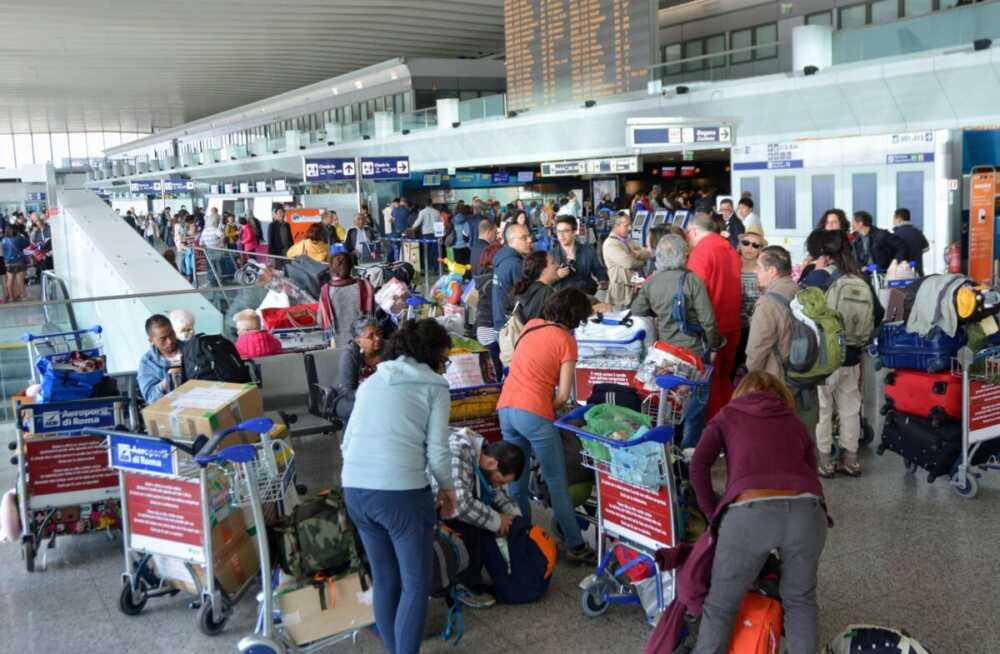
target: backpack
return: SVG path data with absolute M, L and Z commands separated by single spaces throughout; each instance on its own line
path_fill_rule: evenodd
M 755 592 L 750 592 L 745 595 L 740 607 L 731 637 L 728 654 L 779 654 L 781 650 L 781 639 L 783 619 L 783 611 L 781 603 L 777 600 Z
M 331 274 L 327 264 L 316 261 L 305 254 L 296 257 L 285 265 L 285 274 L 288 280 L 308 294 L 311 298 L 319 299 L 321 287 L 330 282 Z
M 498 333 L 498 342 L 500 349 L 500 360 L 505 368 L 509 368 L 512 362 L 514 352 L 522 337 L 528 333 L 544 327 L 557 325 L 551 322 L 546 322 L 526 330 L 519 310 L 521 302 L 517 301 L 508 320 Z
M 832 639 L 824 650 L 824 654 L 851 654 L 863 652 L 865 654 L 929 654 L 928 650 L 914 640 L 905 632 L 891 628 L 868 625 L 850 625 L 841 633 Z
M 591 394 L 587 400 L 587 405 L 611 404 L 627 408 L 637 412 L 642 412 L 642 397 L 638 391 L 631 387 L 623 385 L 610 383 L 601 383 L 592 386 Z
M 185 380 L 205 380 L 232 383 L 249 383 L 253 381 L 247 364 L 243 361 L 233 343 L 221 335 L 196 334 L 189 341 L 181 343 L 183 371 Z
M 513 520 L 506 539 L 499 539 L 486 535 L 483 539 L 483 562 L 495 585 L 495 597 L 500 602 L 510 604 L 530 603 L 541 599 L 549 587 L 556 561 L 557 549 L 555 541 L 542 528 L 533 525 L 526 517 L 519 516 Z M 506 543 L 506 551 L 501 551 L 500 543 Z
M 687 318 L 688 314 L 684 289 L 688 271 L 683 271 L 680 277 L 677 289 L 671 301 L 671 319 L 681 330 L 684 334 L 695 336 L 704 336 L 705 332 L 704 328 L 699 324 L 688 323 Z
M 843 317 L 845 342 L 847 346 L 864 347 L 872 341 L 876 320 L 874 302 L 871 289 L 863 278 L 852 275 L 845 275 L 836 270 L 830 277 L 830 282 L 825 291 L 826 303 Z
M 434 534 L 433 551 L 431 596 L 445 598 L 448 608 L 446 628 L 440 635 L 441 639 L 447 641 L 454 635 L 456 646 L 464 634 L 463 604 L 458 598 L 457 590 L 458 578 L 469 566 L 470 560 L 468 551 L 460 535 L 443 525 L 439 525 Z
M 318 577 L 336 577 L 359 567 L 359 548 L 356 534 L 348 516 L 345 502 L 340 491 L 330 490 L 304 501 L 295 507 L 290 514 L 280 519 L 273 529 L 276 539 L 276 553 L 278 565 L 287 574 L 302 581 Z
M 827 305 L 825 294 L 818 288 L 812 287 L 798 291 L 792 301 L 773 291 L 764 294 L 773 298 L 788 310 L 791 320 L 791 334 L 789 356 L 785 362 L 786 376 L 789 380 L 807 383 L 819 383 L 842 366 L 846 356 L 843 318 Z M 777 343 L 774 351 L 780 355 Z

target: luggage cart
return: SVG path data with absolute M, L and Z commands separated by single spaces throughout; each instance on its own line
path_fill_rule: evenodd
M 100 440 L 81 434 L 82 428 L 91 426 L 110 427 L 125 421 L 130 400 L 122 395 L 98 398 L 34 403 L 15 400 L 15 441 L 8 445 L 16 454 L 18 512 L 22 528 L 21 551 L 27 572 L 34 572 L 37 553 L 43 541 L 48 540 L 39 570 L 47 569 L 47 550 L 54 548 L 56 537 L 103 531 L 112 539 L 112 530 L 119 527 L 118 488 L 114 473 L 105 467 L 105 458 Z M 59 362 L 68 358 L 73 352 L 82 351 L 89 356 L 102 356 L 99 325 L 87 329 L 43 334 L 25 334 L 22 338 L 28 349 L 32 384 L 41 382 L 37 364 L 43 359 Z M 95 337 L 93 345 L 85 348 L 84 341 L 90 334 Z
M 194 583 L 196 599 L 190 607 L 198 610 L 196 621 L 203 634 L 211 636 L 222 632 L 232 612 L 232 608 L 251 586 L 254 578 L 250 577 L 231 596 L 222 589 L 215 576 L 211 516 L 213 508 L 210 485 L 216 483 L 208 467 L 178 456 L 179 451 L 190 456 L 212 453 L 230 434 L 243 432 L 258 435 L 265 444 L 274 422 L 266 418 L 252 418 L 216 434 L 211 438 L 200 436 L 191 443 L 182 443 L 163 437 L 105 429 L 86 429 L 84 433 L 106 439 L 110 466 L 117 471 L 121 492 L 121 506 L 125 564 L 118 608 L 126 615 L 135 616 L 142 612 L 150 598 L 178 595 L 180 589 L 169 586 L 154 569 L 154 556 L 180 561 Z M 204 583 L 195 570 L 200 567 L 204 568 Z
M 345 640 L 356 642 L 360 627 L 334 634 L 300 646 L 296 645 L 284 629 L 281 612 L 277 605 L 277 567 L 272 568 L 263 504 L 272 503 L 280 505 L 293 485 L 294 455 L 284 442 L 276 442 L 231 446 L 217 453 L 197 456 L 195 460 L 202 467 L 212 464 L 223 465 L 230 480 L 230 490 L 233 503 L 239 507 L 250 507 L 256 532 L 261 571 L 262 588 L 259 599 L 258 617 L 254 633 L 241 639 L 238 645 L 238 651 L 255 654 L 304 654 L 318 651 Z
M 991 348 L 975 353 L 968 347 L 962 347 L 953 363 L 953 372 L 962 378 L 962 446 L 960 459 L 956 463 L 955 470 L 951 478 L 952 489 L 961 497 L 972 499 L 978 494 L 978 479 L 984 470 L 1000 470 L 1000 433 L 1000 415 L 994 410 L 1000 398 L 1000 348 Z
M 657 426 L 631 441 L 619 441 L 594 434 L 571 424 L 583 419 L 590 407 L 578 407 L 555 423 L 557 427 L 574 433 L 591 447 L 585 447 L 582 453 L 583 464 L 596 473 L 598 567 L 580 583 L 582 609 L 585 615 L 596 617 L 603 614 L 611 604 L 638 604 L 645 609 L 648 622 L 652 624 L 675 597 L 675 572 L 659 570 L 655 562 L 655 551 L 677 545 L 681 531 L 681 521 L 675 471 L 676 449 L 673 444 L 675 426 L 683 421 L 692 386 L 703 386 L 709 383 L 712 368 L 708 367 L 704 379 L 696 381 L 670 375 L 658 377 Z M 644 565 L 654 574 L 638 581 L 628 580 L 628 572 L 640 565 Z M 619 552 L 623 554 L 624 563 L 618 563 Z M 609 547 L 606 543 L 611 537 L 616 539 Z

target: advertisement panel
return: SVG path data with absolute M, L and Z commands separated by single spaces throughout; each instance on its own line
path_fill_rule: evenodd
M 994 236 L 995 224 L 996 172 L 992 169 L 977 169 L 972 173 L 970 181 L 969 228 L 969 277 L 980 283 L 991 284 L 993 277 Z
M 604 473 L 598 473 L 601 519 L 607 531 L 653 550 L 674 546 L 672 506 L 667 488 L 662 487 L 655 491 L 639 486 L 626 483 L 613 478 Z
M 286 219 L 289 224 L 292 236 L 293 242 L 297 243 L 305 238 L 306 233 L 312 224 L 321 222 L 322 210 L 311 208 L 295 208 L 286 210 Z

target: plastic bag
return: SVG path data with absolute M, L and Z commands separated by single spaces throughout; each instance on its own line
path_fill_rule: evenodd
M 608 404 L 601 404 L 591 407 L 584 415 L 588 431 L 604 437 L 627 442 L 638 431 L 644 428 L 648 429 L 652 426 L 651 419 L 640 413 L 624 407 Z

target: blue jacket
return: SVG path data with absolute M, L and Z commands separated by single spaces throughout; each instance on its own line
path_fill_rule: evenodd
M 452 488 L 448 428 L 451 400 L 448 381 L 425 365 L 405 356 L 379 364 L 375 373 L 363 382 L 356 391 L 354 406 L 343 437 L 343 466 L 341 474 L 343 487 L 373 490 L 418 490 L 429 485 L 428 469 L 440 488 Z
M 492 308 L 494 329 L 500 330 L 508 319 L 503 308 L 507 306 L 509 296 L 514 285 L 522 274 L 523 259 L 522 255 L 510 247 L 505 245 L 496 254 L 493 259 L 494 267 L 494 272 L 492 288 Z
M 392 217 L 392 230 L 394 234 L 400 234 L 410 227 L 410 209 L 407 207 L 400 206 L 393 209 L 391 213 Z
M 147 404 L 150 404 L 161 398 L 165 394 L 159 384 L 167 377 L 170 365 L 154 346 L 150 346 L 149 350 L 143 355 L 139 363 L 137 373 L 137 382 L 141 393 Z
M 575 249 L 574 272 L 555 283 L 554 287 L 558 290 L 571 287 L 576 288 L 590 295 L 594 295 L 597 290 L 597 282 L 608 281 L 608 276 L 605 268 L 599 261 L 594 251 L 589 245 L 577 243 Z M 566 262 L 565 252 L 557 242 L 551 250 L 553 257 L 560 266 Z
M 467 248 L 471 246 L 472 234 L 470 227 L 470 222 L 468 216 L 462 213 L 456 213 L 452 219 L 453 226 L 455 234 L 455 241 L 453 247 L 458 248 Z
M 3 238 L 2 243 L 3 257 L 6 263 L 13 264 L 23 264 L 25 257 L 22 251 L 29 246 L 28 240 L 19 235 Z

